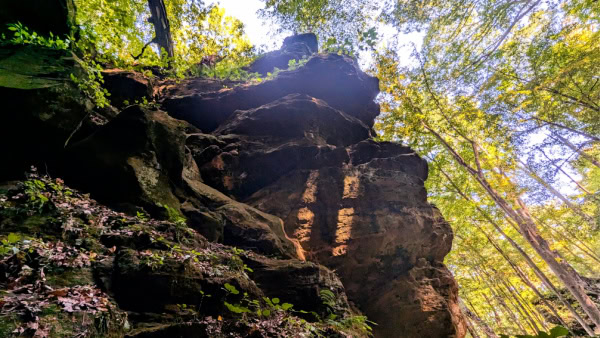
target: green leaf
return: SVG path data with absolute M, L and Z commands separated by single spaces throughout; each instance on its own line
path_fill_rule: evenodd
M 550 330 L 550 333 L 551 337 L 556 337 L 567 336 L 569 333 L 568 329 L 565 328 L 561 326 L 556 326 Z
M 19 242 L 21 238 L 18 234 L 12 233 L 10 233 L 7 237 L 8 243 L 13 244 Z
M 235 295 L 239 294 L 239 292 L 236 287 L 228 283 L 225 283 L 224 287 L 228 292 L 233 294 Z
M 266 309 L 262 311 L 262 315 L 265 316 L 270 316 L 271 312 L 270 310 Z
M 273 298 L 272 301 L 273 304 L 279 304 L 280 300 L 279 298 Z
M 230 311 L 238 314 L 243 313 L 247 313 L 251 311 L 247 308 L 242 306 L 236 305 L 231 304 L 227 302 L 224 302 L 224 304 L 228 309 Z
M 287 311 L 288 310 L 292 308 L 293 306 L 293 304 L 287 303 L 283 303 L 281 306 L 283 310 Z

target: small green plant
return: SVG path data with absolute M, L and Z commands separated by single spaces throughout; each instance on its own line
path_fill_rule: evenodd
M 228 262 L 228 266 L 233 270 L 236 270 L 244 272 L 254 272 L 253 270 L 244 263 L 240 256 L 245 254 L 246 252 L 245 250 L 234 247 L 232 247 L 231 250 L 232 255 Z
M 0 241 L 0 257 L 4 256 L 7 254 L 15 254 L 19 252 L 20 251 L 17 245 L 15 245 L 21 241 L 21 237 L 17 234 L 11 233 L 5 238 Z
M 293 59 L 288 61 L 288 69 L 286 70 L 295 70 L 299 68 L 305 66 L 309 59 L 306 55 L 299 60 Z
M 29 199 L 28 206 L 32 209 L 36 210 L 41 212 L 42 210 L 49 200 L 45 193 L 46 193 L 46 184 L 42 181 L 36 178 L 34 178 L 24 182 L 25 188 L 25 192 Z
M 79 63 L 83 70 L 83 75 L 70 74 L 71 79 L 85 95 L 89 97 L 96 105 L 101 108 L 110 104 L 108 99 L 109 93 L 103 86 L 104 82 L 102 75 L 102 67 L 93 60 L 81 60 L 73 54 L 75 60 Z M 44 37 L 33 31 L 19 22 L 8 24 L 8 30 L 13 32 L 13 36 L 10 38 L 3 36 L 1 42 L 5 44 L 20 45 L 36 45 L 58 50 L 67 50 L 70 48 L 79 48 L 79 44 L 73 36 L 62 39 L 50 32 L 48 37 Z
M 555 327 L 551 329 L 547 334 L 547 332 L 539 331 L 537 335 L 515 335 L 516 338 L 554 338 L 566 336 L 569 334 L 569 330 L 561 326 L 555 326 Z M 509 335 L 501 334 L 500 337 L 503 338 L 510 338 L 510 336 Z
M 69 74 L 71 79 L 78 87 L 82 92 L 94 102 L 96 106 L 101 108 L 111 104 L 108 98 L 110 94 L 106 88 L 103 88 L 104 82 L 102 72 L 103 68 L 93 60 L 85 61 L 75 57 L 75 58 L 84 71 L 84 75 L 79 77 L 73 74 Z
M 142 257 L 141 262 L 148 266 L 149 267 L 153 270 L 154 270 L 163 265 L 164 265 L 165 257 L 161 252 L 154 251 L 152 252 L 148 251 L 144 253 L 142 253 Z
M 136 217 L 139 221 L 143 222 L 147 222 L 149 219 L 148 215 L 146 213 L 139 211 L 136 212 Z
M 65 50 L 69 49 L 72 40 L 70 38 L 62 39 L 50 32 L 48 37 L 44 37 L 33 31 L 19 22 L 15 23 L 11 23 L 7 24 L 8 30 L 13 32 L 13 37 L 7 41 L 9 44 L 18 45 L 37 45 L 59 50 Z M 2 39 L 5 40 L 6 36 Z
M 343 318 L 338 318 L 334 311 L 337 301 L 335 294 L 329 290 L 325 289 L 320 291 L 320 297 L 327 310 L 327 317 L 324 321 L 325 323 L 342 331 L 358 331 L 365 335 L 372 336 L 372 325 L 378 325 L 375 323 L 368 320 L 366 316 L 347 316 Z M 320 320 L 321 320 L 314 312 L 313 314 Z
M 176 209 L 168 206 L 166 205 L 162 205 L 158 205 L 161 206 L 165 209 L 169 221 L 178 225 L 186 225 L 186 218 L 182 216 L 180 212 Z
M 248 293 L 244 292 L 241 301 L 237 304 L 233 304 L 226 301 L 224 303 L 228 310 L 234 313 L 238 314 L 255 313 L 257 316 L 268 317 L 276 311 L 292 311 L 293 305 L 289 303 L 285 303 L 281 304 L 279 298 L 275 298 L 263 297 L 263 302 L 262 303 L 258 300 L 249 298 Z M 233 295 L 239 295 L 240 291 L 234 286 L 228 283 L 224 283 L 224 289 L 228 296 Z

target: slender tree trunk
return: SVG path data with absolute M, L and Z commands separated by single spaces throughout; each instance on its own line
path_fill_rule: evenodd
M 539 331 L 538 323 L 540 323 L 544 329 L 548 329 L 543 318 L 536 310 L 529 306 L 529 302 L 524 299 L 519 293 L 515 291 L 516 289 L 510 281 L 500 277 L 501 283 L 514 299 L 521 310 L 522 314 L 528 318 L 535 332 Z M 481 266 L 486 266 L 490 269 L 494 276 L 498 276 L 501 274 L 493 267 L 486 263 L 485 257 L 471 246 L 467 246 L 472 250 L 473 254 L 477 256 L 481 261 Z M 502 254 L 504 253 L 481 226 L 479 225 L 477 220 L 473 220 L 475 225 L 486 237 L 491 244 Z M 495 281 L 497 277 L 493 277 L 483 269 L 481 270 L 490 281 Z M 510 263 L 509 259 L 505 255 L 501 255 Z
M 483 175 L 480 164 L 478 145 L 473 141 L 471 141 L 472 147 L 477 169 L 472 168 L 464 160 L 439 134 L 423 122 L 424 127 L 432 133 L 444 146 L 450 153 L 457 163 L 466 169 L 485 190 L 488 194 L 505 213 L 505 214 L 516 222 L 521 230 L 522 234 L 529 243 L 548 265 L 555 275 L 562 281 L 564 285 L 579 303 L 581 307 L 595 325 L 596 328 L 600 329 L 600 311 L 585 292 L 585 283 L 573 268 L 566 262 L 560 260 L 557 254 L 551 250 L 548 244 L 544 238 L 540 236 L 535 223 L 526 208 L 525 204 L 517 196 L 516 200 L 518 209 L 513 208 L 490 184 Z
M 600 311 L 587 294 L 585 288 L 586 284 L 575 270 L 566 262 L 560 258 L 558 254 L 551 249 L 546 241 L 541 237 L 537 231 L 535 223 L 533 223 L 532 218 L 527 209 L 526 205 L 518 198 L 516 199 L 520 209 L 515 210 L 520 217 L 522 229 L 525 237 L 532 245 L 548 265 L 549 267 L 564 284 L 565 286 L 579 303 L 581 307 L 595 325 L 596 328 L 600 329 Z
M 479 268 L 475 268 L 484 281 L 486 277 L 492 284 L 488 284 L 488 286 L 496 296 L 498 300 L 509 313 L 510 311 L 512 319 L 519 325 L 523 332 L 527 331 L 521 326 L 520 322 L 515 313 L 519 314 L 519 317 L 523 318 L 527 323 L 534 333 L 539 331 L 536 324 L 531 321 L 531 317 L 527 313 L 522 311 L 521 305 L 508 295 L 502 287 L 502 283 L 498 283 L 497 277 L 492 276 L 483 267 Z M 509 303 L 512 306 L 508 306 Z
M 500 315 L 499 315 L 495 306 L 493 306 L 493 303 L 485 293 L 482 294 L 486 302 L 492 310 L 496 323 L 497 326 L 501 326 L 502 325 L 502 321 Z
M 485 321 L 484 321 L 477 315 L 466 306 L 462 300 L 463 299 L 459 299 L 459 305 L 462 311 L 467 317 L 470 321 L 471 320 L 477 324 L 488 337 L 493 338 L 498 338 L 498 337 Z
M 507 288 L 509 288 L 513 291 L 515 295 L 521 302 L 527 310 L 533 316 L 535 321 L 541 325 L 544 330 L 549 330 L 545 319 L 538 309 L 530 302 L 524 298 L 520 292 L 518 292 L 517 288 L 510 280 L 506 280 Z
M 592 226 L 594 226 L 595 222 L 591 217 L 583 212 L 580 208 L 576 206 L 569 200 L 557 190 L 540 177 L 528 166 L 525 163 L 521 162 L 521 169 L 532 178 L 545 188 L 556 197 L 562 201 L 568 207 L 575 213 L 587 222 Z
M 517 294 L 514 289 L 512 289 L 503 279 L 502 285 L 506 291 L 514 301 L 517 306 L 530 323 L 535 332 L 540 331 L 537 321 L 533 317 L 532 312 L 528 311 L 525 303 L 520 300 Z
M 481 338 L 476 331 L 469 317 L 468 316 L 464 319 L 466 319 L 467 327 L 467 329 L 472 338 Z
M 544 124 L 551 125 L 558 128 L 570 131 L 571 132 L 591 139 L 592 140 L 596 141 L 600 141 L 600 138 L 597 137 L 581 131 L 582 130 L 577 130 L 564 125 L 559 124 L 554 122 L 552 122 L 536 117 L 531 117 L 534 119 Z M 598 108 L 591 108 L 593 109 L 598 111 Z
M 579 189 L 583 192 L 591 196 L 591 192 L 589 191 L 570 175 L 560 166 L 556 165 L 552 159 L 541 149 L 539 149 L 542 154 L 549 160 L 552 165 L 564 175 L 569 178 L 572 182 L 576 184 Z
M 586 153 L 582 151 L 573 144 L 567 139 L 556 133 L 551 134 L 558 139 L 562 143 L 572 150 L 573 151 L 577 153 L 593 164 L 597 167 L 600 168 L 600 162 L 593 157 Z
M 494 297 L 504 310 L 505 313 L 512 319 L 513 323 L 517 325 L 521 331 L 521 332 L 526 333 L 528 332 L 522 324 L 518 317 L 517 317 L 515 313 L 506 303 L 504 299 L 493 287 L 489 286 L 491 292 Z
M 582 265 L 584 267 L 589 271 L 594 271 L 594 269 L 585 261 L 587 260 L 580 260 L 578 263 Z M 573 257 L 577 257 L 579 256 L 568 247 L 570 246 L 564 246 L 564 249 Z
M 528 265 L 532 268 L 538 277 L 557 297 L 565 306 L 573 316 L 586 331 L 589 335 L 593 336 L 594 332 L 581 316 L 577 313 L 570 303 L 566 300 L 550 280 L 537 266 L 529 256 L 511 237 L 507 235 L 497 223 L 493 221 L 487 213 L 478 206 L 474 204 L 477 209 L 494 227 L 521 255 L 525 260 Z M 441 171 L 444 175 L 452 184 L 461 196 L 468 201 L 472 200 L 459 189 L 445 172 Z M 511 223 L 509 219 L 507 217 L 507 222 Z
M 488 279 L 484 278 L 484 274 L 481 273 L 481 269 L 476 266 L 472 267 L 476 280 L 485 285 L 490 292 L 492 297 L 495 301 L 507 316 L 512 320 L 512 324 L 516 324 L 521 332 L 528 332 L 523 326 L 521 322 L 517 317 L 512 309 L 508 306 L 504 300 L 504 297 L 501 296 L 494 287 L 488 280 L 489 276 L 487 275 Z M 485 297 L 488 302 L 489 302 L 489 298 Z
M 600 259 L 586 243 L 582 240 L 578 238 L 576 234 L 569 230 L 568 228 L 564 227 L 564 231 L 567 233 L 562 233 L 555 229 L 551 226 L 545 222 L 539 219 L 535 219 L 543 228 L 547 229 L 551 232 L 555 233 L 555 236 L 559 236 L 560 239 L 565 240 L 571 244 L 576 247 L 592 259 L 599 263 L 600 263 Z M 558 223 L 560 223 L 555 218 L 551 218 Z M 576 242 L 577 241 L 581 244 L 577 244 Z
M 163 0 L 148 0 L 148 4 L 151 14 L 151 18 L 148 20 L 153 24 L 155 31 L 155 39 L 153 40 L 159 47 L 163 49 L 167 52 L 168 56 L 172 58 L 174 55 L 174 44 L 172 38 L 170 29 L 170 25 L 167 14 L 166 8 Z
M 501 254 L 524 284 L 527 285 L 553 314 L 560 322 L 566 329 L 568 326 L 562 318 L 557 311 L 546 299 L 533 284 L 524 273 L 500 247 L 485 231 L 479 227 L 479 228 L 484 234 L 488 240 L 500 254 Z

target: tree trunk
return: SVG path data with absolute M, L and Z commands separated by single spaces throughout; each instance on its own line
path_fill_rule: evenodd
M 469 317 L 465 317 L 467 326 L 467 329 L 472 338 L 481 338 L 476 331 Z
M 599 263 L 600 263 L 600 259 L 586 243 L 582 240 L 576 237 L 578 236 L 566 227 L 562 229 L 567 233 L 562 233 L 555 229 L 551 226 L 545 222 L 539 219 L 535 219 L 543 228 L 547 229 L 563 240 L 565 240 L 571 244 L 576 247 L 592 259 Z M 556 218 L 552 217 L 551 219 L 558 223 L 559 223 Z M 576 243 L 577 240 L 580 244 Z
M 515 210 L 516 214 L 516 221 L 522 229 L 522 233 L 532 246 L 544 260 L 555 274 L 563 283 L 573 296 L 577 300 L 584 311 L 595 325 L 596 328 L 600 329 L 600 312 L 597 307 L 586 293 L 585 288 L 586 283 L 581 278 L 577 272 L 566 262 L 560 258 L 558 254 L 551 249 L 546 241 L 539 235 L 535 224 L 524 203 L 517 197 L 517 202 L 520 209 Z
M 533 308 L 529 304 L 519 293 L 515 291 L 516 289 L 510 281 L 500 277 L 500 281 L 509 292 L 514 299 L 521 310 L 521 313 L 529 319 L 535 332 L 540 331 L 536 323 L 540 323 L 545 329 L 548 329 L 542 316 Z M 489 268 L 493 274 L 493 276 L 486 272 L 484 268 L 481 269 L 485 276 L 496 285 L 495 281 L 499 273 L 494 267 L 487 263 L 485 257 L 471 246 L 468 246 L 472 251 L 481 261 L 481 266 L 485 266 Z M 481 226 L 479 225 L 477 220 L 473 220 L 473 222 L 479 231 L 480 230 L 488 240 L 502 255 L 510 264 L 512 263 L 499 247 Z M 502 287 L 498 289 L 502 292 Z
M 557 311 L 546 299 L 533 284 L 528 278 L 525 274 L 499 246 L 498 244 L 494 242 L 488 234 L 484 232 L 484 233 L 488 240 L 494 247 L 504 258 L 509 264 L 523 283 L 527 285 L 553 314 L 560 322 L 566 329 L 568 326 L 562 318 Z
M 155 31 L 155 37 L 153 41 L 162 49 L 166 51 L 168 56 L 172 58 L 174 55 L 174 45 L 171 34 L 170 27 L 165 5 L 163 0 L 148 0 L 148 4 L 151 14 L 151 18 L 148 20 L 153 24 Z
M 497 310 L 495 306 L 493 306 L 493 304 L 491 300 L 489 299 L 485 293 L 481 294 L 484 298 L 489 307 L 492 309 L 492 313 L 494 314 L 494 318 L 496 322 L 496 325 L 499 326 L 503 325 L 501 318 L 501 316 L 499 315 Z
M 530 323 L 535 332 L 541 331 L 536 320 L 533 316 L 533 313 L 528 310 L 525 302 L 521 300 L 517 292 L 512 288 L 503 280 L 502 285 L 506 291 L 511 296 L 515 303 Z
M 592 217 L 584 213 L 581 209 L 576 206 L 569 200 L 557 190 L 540 177 L 528 166 L 525 163 L 521 162 L 521 169 L 532 178 L 549 191 L 553 195 L 559 199 L 573 211 L 592 226 L 594 226 L 595 222 Z
M 576 184 L 580 190 L 588 195 L 592 195 L 593 194 L 584 187 L 576 180 L 565 171 L 562 167 L 555 164 L 553 160 L 542 150 L 544 149 L 539 149 L 542 154 L 549 160 L 552 165 L 564 175 L 569 178 L 572 182 Z
M 517 288 L 508 278 L 505 282 L 509 288 L 513 291 L 516 297 L 523 303 L 526 308 L 532 315 L 537 322 L 542 326 L 544 330 L 548 331 L 550 329 L 547 325 L 547 323 L 545 319 L 539 310 L 530 302 L 526 300 L 520 292 L 518 292 Z
M 515 302 L 514 299 L 509 296 L 502 287 L 502 283 L 498 283 L 497 277 L 491 275 L 487 272 L 483 266 L 480 268 L 475 268 L 479 273 L 482 279 L 485 280 L 484 276 L 489 280 L 491 284 L 488 284 L 488 287 L 496 297 L 498 300 L 510 315 L 514 322 L 518 325 L 522 332 L 526 332 L 525 328 L 521 326 L 521 321 L 517 317 L 516 313 L 527 323 L 534 333 L 538 331 L 537 325 L 533 323 L 530 317 L 527 312 L 522 312 L 523 308 L 519 302 Z
M 519 226 L 521 233 L 534 249 L 547 264 L 554 273 L 563 283 L 588 315 L 597 328 L 600 328 L 600 312 L 595 305 L 587 295 L 583 287 L 584 283 L 576 272 L 566 262 L 558 261 L 558 255 L 550 249 L 548 243 L 538 234 L 536 226 L 528 212 L 523 211 L 525 205 L 518 199 L 517 201 L 522 208 L 518 210 L 513 209 L 508 202 L 495 191 L 483 176 L 480 170 L 476 170 L 469 166 L 455 150 L 436 132 L 423 122 L 424 127 L 437 137 L 439 140 L 451 154 L 456 161 L 467 170 L 486 191 L 489 195 L 504 212 L 508 218 L 509 217 L 515 221 Z M 591 329 L 547 278 L 524 251 L 512 240 L 508 241 L 521 253 L 528 263 L 534 270 L 547 286 L 551 288 L 557 296 L 564 303 L 581 325 L 585 328 L 587 333 L 593 336 L 594 332 Z M 496 229 L 508 239 L 510 238 L 498 227 Z M 472 145 L 477 149 L 476 143 Z M 475 156 L 477 160 L 477 152 Z
M 572 150 L 573 151 L 577 153 L 593 164 L 597 167 L 600 168 L 600 162 L 599 162 L 591 156 L 588 154 L 582 151 L 569 141 L 557 133 L 553 133 L 552 135 L 558 139 L 562 143 Z
M 498 338 L 498 337 L 494 332 L 489 325 L 473 312 L 465 305 L 463 301 L 459 297 L 459 305 L 462 311 L 467 317 L 469 319 L 475 322 L 484 332 L 488 337 L 493 338 Z

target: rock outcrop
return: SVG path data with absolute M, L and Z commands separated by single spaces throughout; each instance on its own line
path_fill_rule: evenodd
M 279 260 L 236 248 L 209 242 L 195 231 L 178 222 L 152 220 L 143 215 L 131 216 L 116 212 L 97 203 L 87 196 L 69 188 L 62 181 L 30 174 L 28 180 L 12 186 L 1 186 L 0 203 L 0 288 L 3 292 L 0 301 L 0 336 L 65 337 L 251 337 L 308 336 L 312 330 L 340 335 L 349 334 L 366 335 L 351 328 L 335 328 L 320 324 L 317 319 L 333 314 L 343 319 L 351 314 L 342 283 L 332 271 L 322 266 L 294 259 Z M 333 301 L 325 304 L 322 294 L 325 289 Z M 236 313 L 246 313 L 245 320 L 240 320 Z
M 283 70 L 287 69 L 290 61 L 293 60 L 297 61 L 305 59 L 318 52 L 318 42 L 316 36 L 313 34 L 308 33 L 304 34 L 296 35 L 284 39 L 281 49 L 267 53 L 259 57 L 253 64 L 249 66 L 247 70 L 252 73 L 256 72 L 262 75 L 266 75 L 270 72 L 273 72 L 276 68 Z
M 141 337 L 216 336 L 215 332 L 243 335 L 267 332 L 276 335 L 299 335 L 303 328 L 281 327 L 287 312 L 263 299 L 276 297 L 302 311 L 293 314 L 315 323 L 315 316 L 337 318 L 341 324 L 359 311 L 378 324 L 374 329 L 375 337 L 463 337 L 466 328 L 457 304 L 457 284 L 442 263 L 452 244 L 452 230 L 435 207 L 428 203 L 424 183 L 427 178 L 427 163 L 409 148 L 394 143 L 374 141 L 373 123 L 380 110 L 374 100 L 379 92 L 378 80 L 362 72 L 354 59 L 338 54 L 316 54 L 316 38 L 311 34 L 287 38 L 282 49 L 260 58 L 250 69 L 264 74 L 286 66 L 290 60 L 309 59 L 296 69 L 278 72 L 277 76 L 261 83 L 232 84 L 233 88 L 221 88 L 212 80 L 192 79 L 179 84 L 164 80 L 149 81 L 139 74 L 115 70 L 105 73 L 119 112 L 115 108 L 95 109 L 74 84 L 64 80 L 78 65 L 60 52 L 27 47 L 0 50 L 0 68 L 9 69 L 9 79 L 0 76 L 0 96 L 14 112 L 0 117 L 2 147 L 14 160 L 0 172 L 0 181 L 11 179 L 33 163 L 117 211 L 100 206 L 81 194 L 37 177 L 43 209 L 21 215 L 16 211 L 34 207 L 28 200 L 28 182 L 2 197 L 0 235 L 37 236 L 40 254 L 24 264 L 17 255 L 1 255 L 6 280 L 0 280 L 0 286 L 13 296 L 24 265 L 37 277 L 37 286 L 43 286 L 45 275 L 60 281 L 44 294 L 40 302 L 55 298 L 48 291 L 73 287 L 59 294 L 82 294 L 78 280 L 67 286 L 63 273 L 83 272 L 85 283 L 95 287 L 84 292 L 97 294 L 107 304 L 90 307 L 99 315 L 110 304 L 114 317 L 104 319 L 116 326 L 93 333 Z M 195 318 L 245 310 L 231 304 L 255 299 L 257 307 L 273 309 L 279 321 L 268 323 L 255 318 L 240 325 L 229 315 L 223 323 Z M 77 257 L 81 253 L 99 258 L 61 270 L 44 269 L 41 263 L 45 250 L 59 242 Z M 339 324 L 317 328 L 331 337 L 345 332 Z M 134 102 L 159 97 L 158 105 L 130 106 Z M 182 304 L 194 305 L 192 314 L 182 310 Z M 29 62 L 37 67 L 22 68 Z M 63 195 L 69 190 L 76 198 Z M 51 223 L 55 228 L 38 226 Z
M 349 298 L 372 320 L 378 323 L 375 332 L 378 337 L 397 337 L 400 332 L 407 337 L 443 337 L 464 335 L 465 328 L 457 303 L 457 286 L 450 273 L 441 262 L 451 248 L 452 230 L 435 207 L 427 203 L 424 182 L 427 177 L 427 163 L 411 150 L 398 144 L 373 141 L 371 127 L 379 109 L 373 101 L 378 92 L 378 82 L 361 71 L 353 60 L 343 55 L 314 55 L 302 68 L 282 72 L 273 80 L 256 85 L 243 85 L 233 89 L 165 98 L 163 108 L 173 116 L 187 120 L 204 132 L 188 137 L 188 145 L 205 183 L 241 201 L 282 219 L 287 234 L 299 242 L 307 258 L 334 269 L 343 281 Z

